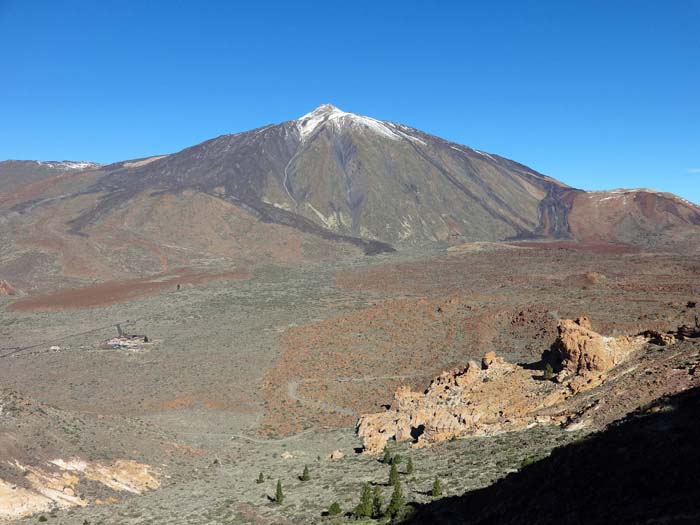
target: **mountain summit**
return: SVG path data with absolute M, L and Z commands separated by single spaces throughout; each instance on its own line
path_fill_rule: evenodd
M 646 190 L 617 190 L 609 192 L 587 192 L 576 189 L 514 161 L 436 137 L 405 125 L 346 112 L 326 103 L 297 119 L 236 134 L 221 136 L 172 154 L 120 162 L 104 166 L 82 163 L 60 171 L 35 162 L 0 162 L 0 233 L 7 239 L 22 238 L 21 249 L 14 245 L 19 258 L 48 250 L 70 260 L 86 255 L 82 265 L 112 274 L 98 263 L 105 252 L 126 245 L 141 255 L 118 264 L 156 270 L 188 251 L 251 261 L 261 257 L 290 257 L 290 245 L 297 259 L 359 247 L 368 255 L 412 244 L 535 239 L 567 239 L 575 241 L 619 242 L 657 248 L 696 249 L 700 244 L 700 208 L 673 195 Z M 62 268 L 74 271 L 64 260 Z
M 336 107 L 331 104 L 323 104 L 312 111 L 301 117 L 297 120 L 302 140 L 306 140 L 312 136 L 316 130 L 325 126 L 330 125 L 338 129 L 344 126 L 353 126 L 377 133 L 385 137 L 396 139 L 402 138 L 392 129 L 392 126 L 372 118 L 345 112 Z

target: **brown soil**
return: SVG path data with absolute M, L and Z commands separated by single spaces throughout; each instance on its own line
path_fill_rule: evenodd
M 249 278 L 249 273 L 244 269 L 219 273 L 195 273 L 188 269 L 180 269 L 175 271 L 146 278 L 107 282 L 84 287 L 60 290 L 43 295 L 32 296 L 15 301 L 8 306 L 9 311 L 36 311 L 59 310 L 91 308 L 110 305 L 156 294 L 168 289 L 176 289 L 177 285 L 194 285 L 203 284 L 214 281 Z
M 72 288 L 97 281 L 118 282 L 167 273 L 176 268 L 193 266 L 193 261 L 221 271 L 233 267 L 253 268 L 269 264 L 295 265 L 304 262 L 333 260 L 360 255 L 357 248 L 332 242 L 282 225 L 262 222 L 252 214 L 239 207 L 207 195 L 186 190 L 180 194 L 140 194 L 129 205 L 118 209 L 102 221 L 88 228 L 80 236 L 70 232 L 70 222 L 77 215 L 94 208 L 100 203 L 100 195 L 84 195 L 49 206 L 39 205 L 13 224 L 9 236 L 16 253 L 15 258 L 0 262 L 0 275 L 30 295 L 68 286 Z
M 31 183 L 22 185 L 16 188 L 12 192 L 0 193 L 0 204 L 8 207 L 13 205 L 51 196 L 56 190 L 61 188 L 61 185 L 69 183 L 77 182 L 82 180 L 84 184 L 96 176 L 93 170 L 61 173 L 49 178 Z
M 700 291 L 697 282 L 698 265 L 690 257 L 637 255 L 635 248 L 601 243 L 579 246 L 568 243 L 521 243 L 529 249 L 513 247 L 460 253 L 403 263 L 383 264 L 336 274 L 336 286 L 354 291 L 371 292 L 386 298 L 357 311 L 289 329 L 281 339 L 283 351 L 274 368 L 266 376 L 263 388 L 267 414 L 260 429 L 265 434 L 287 434 L 313 425 L 339 427 L 352 425 L 360 413 L 376 411 L 382 404 L 390 403 L 393 390 L 402 382 L 418 389 L 426 388 L 431 376 L 454 366 L 464 366 L 469 359 L 480 359 L 485 352 L 493 350 L 512 362 L 534 362 L 555 341 L 557 318 L 589 314 L 596 330 L 612 335 L 635 334 L 647 329 L 667 331 L 691 320 L 685 302 Z M 296 384 L 295 396 L 290 395 L 289 384 Z
M 602 242 L 586 242 L 564 241 L 554 241 L 548 242 L 517 242 L 509 243 L 513 246 L 528 248 L 535 248 L 549 250 L 563 250 L 580 251 L 601 254 L 626 254 L 641 253 L 641 248 L 625 244 Z

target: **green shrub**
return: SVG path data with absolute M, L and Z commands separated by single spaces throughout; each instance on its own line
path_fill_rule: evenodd
M 300 480 L 303 481 L 309 481 L 311 478 L 309 472 L 308 466 L 305 466 L 302 475 L 300 476 Z
M 411 457 L 409 457 L 407 461 L 406 468 L 406 474 L 412 474 L 414 470 L 414 466 Z
M 521 469 L 526 467 L 536 462 L 537 458 L 533 456 L 529 456 L 524 458 L 521 462 Z
M 328 509 L 327 513 L 332 516 L 340 514 L 342 511 L 340 506 L 338 502 L 333 502 Z
M 442 489 L 441 484 L 439 478 L 436 477 L 431 490 L 431 496 L 434 498 L 441 497 L 442 495 Z
M 544 379 L 547 380 L 551 380 L 554 376 L 554 371 L 552 365 L 548 362 L 545 367 L 544 375 Z
M 264 475 L 261 471 L 259 475 L 259 476 L 256 481 L 257 484 L 261 484 L 264 483 L 265 479 Z
M 396 465 L 400 464 L 403 460 L 402 456 L 398 454 L 396 454 L 392 459 L 391 463 L 394 465 Z

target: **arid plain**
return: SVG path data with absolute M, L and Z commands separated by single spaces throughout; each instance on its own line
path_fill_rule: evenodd
M 417 249 L 335 262 L 257 266 L 244 274 L 204 282 L 170 281 L 134 299 L 87 307 L 57 300 L 27 304 L 22 297 L 6 296 L 0 320 L 4 345 L 0 380 L 5 388 L 22 394 L 13 418 L 4 422 L 5 451 L 18 463 L 36 467 L 55 458 L 109 462 L 130 460 L 147 466 L 160 488 L 137 495 L 81 479 L 74 487 L 90 505 L 43 512 L 54 523 L 297 523 L 318 521 L 334 500 L 347 512 L 356 504 L 363 481 L 383 482 L 389 471 L 374 458 L 355 452 L 363 446 L 353 429 L 358 417 L 392 403 L 394 389 L 404 384 L 423 390 L 438 373 L 477 360 L 491 350 L 511 363 L 535 363 L 555 341 L 558 320 L 588 315 L 595 330 L 606 335 L 629 335 L 651 330 L 663 333 L 694 322 L 700 312 L 700 264 L 695 257 L 668 253 L 651 253 L 620 244 L 524 243 L 469 243 L 449 248 Z M 550 425 L 492 437 L 470 437 L 415 450 L 395 445 L 415 461 L 415 472 L 406 478 L 407 500 L 425 503 L 434 476 L 440 476 L 448 496 L 486 485 L 520 466 L 525 458 L 544 456 L 556 445 L 568 442 L 662 395 L 682 389 L 671 382 L 653 386 L 631 381 L 624 387 L 634 394 L 614 397 L 602 403 L 600 424 L 570 433 Z M 115 335 L 118 322 L 131 333 L 146 334 L 150 342 L 136 349 L 105 348 L 104 342 Z M 2 479 L 31 488 L 25 473 L 6 462 L 0 469 Z M 281 479 L 287 495 L 283 506 L 271 503 L 277 479 Z M 698 355 L 700 342 L 683 342 L 683 356 Z M 308 464 L 313 478 L 305 483 L 296 478 Z M 328 459 L 338 449 L 343 459 Z M 266 483 L 254 483 L 261 471 Z

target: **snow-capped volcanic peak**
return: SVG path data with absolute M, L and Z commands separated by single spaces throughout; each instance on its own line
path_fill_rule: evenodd
M 345 112 L 330 104 L 324 104 L 296 120 L 297 126 L 302 140 L 306 140 L 318 129 L 328 124 L 338 128 L 345 126 L 355 126 L 362 127 L 391 139 L 398 141 L 401 137 L 386 124 L 378 120 L 372 118 Z

